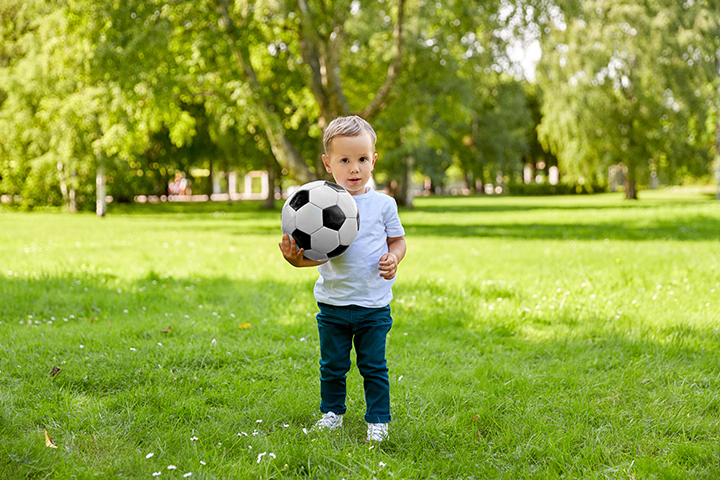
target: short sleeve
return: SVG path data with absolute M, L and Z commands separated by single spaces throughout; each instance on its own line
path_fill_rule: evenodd
M 386 206 L 383 210 L 383 218 L 387 237 L 391 238 L 404 236 L 405 232 L 398 215 L 397 203 L 390 197 L 389 200 L 386 204 Z

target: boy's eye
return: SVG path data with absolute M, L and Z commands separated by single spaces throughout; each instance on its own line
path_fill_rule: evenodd
M 368 160 L 367 159 L 366 157 L 362 157 L 358 160 L 362 163 Z
M 341 161 L 341 163 L 348 163 L 349 160 L 347 158 L 343 158 L 339 161 Z

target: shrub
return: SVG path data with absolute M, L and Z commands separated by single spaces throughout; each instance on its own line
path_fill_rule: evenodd
M 595 184 L 563 184 L 553 185 L 545 183 L 541 184 L 528 184 L 521 183 L 517 184 L 511 184 L 507 185 L 507 193 L 511 195 L 524 196 L 537 196 L 560 195 L 584 194 L 599 193 L 607 191 L 606 187 Z

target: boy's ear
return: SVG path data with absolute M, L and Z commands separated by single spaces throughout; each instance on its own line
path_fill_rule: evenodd
M 330 160 L 328 156 L 324 154 L 322 156 L 322 160 L 327 172 L 332 174 L 330 166 Z
M 372 167 L 371 172 L 374 168 L 375 162 L 377 161 L 378 155 L 376 151 L 374 154 L 373 152 L 372 163 Z

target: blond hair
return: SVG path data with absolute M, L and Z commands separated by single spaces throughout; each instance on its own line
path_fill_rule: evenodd
M 325 130 L 323 140 L 325 153 L 329 154 L 331 141 L 337 136 L 345 136 L 354 137 L 360 135 L 363 131 L 367 132 L 370 136 L 374 147 L 377 139 L 377 135 L 372 127 L 367 121 L 356 115 L 342 117 L 337 117 L 331 122 Z

